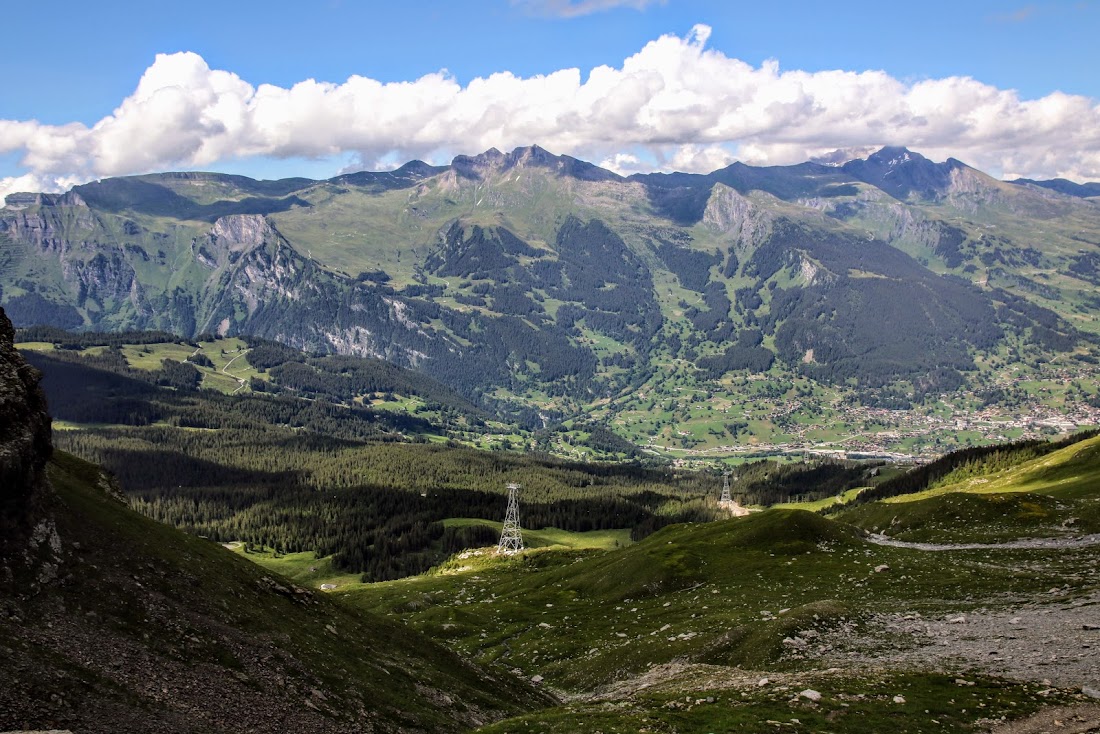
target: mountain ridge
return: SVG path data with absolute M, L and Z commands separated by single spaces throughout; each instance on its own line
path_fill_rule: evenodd
M 393 169 L 376 171 L 366 169 L 341 173 L 326 179 L 291 177 L 276 179 L 255 179 L 244 175 L 205 171 L 173 171 L 113 177 L 75 185 L 68 193 L 14 192 L 6 195 L 6 207 L 20 207 L 32 203 L 50 202 L 69 193 L 94 191 L 105 182 L 173 180 L 227 182 L 256 193 L 285 195 L 321 183 L 353 183 L 358 185 L 383 181 L 410 183 L 454 169 L 462 175 L 476 175 L 476 170 L 495 167 L 505 171 L 518 166 L 529 165 L 558 169 L 561 174 L 589 180 L 640 181 L 663 188 L 698 185 L 699 181 L 721 182 L 741 190 L 729 181 L 752 180 L 756 172 L 799 172 L 814 175 L 849 174 L 853 179 L 871 183 L 860 176 L 874 176 L 870 171 L 888 171 L 894 168 L 890 163 L 919 171 L 930 187 L 925 191 L 934 191 L 937 177 L 942 178 L 944 172 L 971 167 L 954 157 L 937 164 L 904 146 L 884 146 L 864 159 L 854 158 L 839 164 L 822 163 L 812 160 L 791 164 L 756 166 L 739 161 L 707 173 L 692 173 L 669 171 L 622 175 L 600 166 L 568 155 L 551 153 L 535 143 L 503 153 L 494 147 L 475 155 L 458 154 L 448 164 L 434 165 L 414 158 Z M 1078 198 L 1100 196 L 1100 182 L 1076 182 L 1061 178 L 1042 180 L 1019 178 L 1002 182 L 1023 186 L 1037 186 Z
M 16 196 L 15 205 L 0 210 L 0 300 L 19 323 L 101 330 L 164 329 L 189 337 L 203 331 L 261 336 L 303 349 L 382 357 L 426 372 L 475 401 L 504 401 L 551 417 L 577 414 L 601 400 L 624 401 L 680 359 L 699 370 L 693 384 L 729 395 L 728 381 L 757 370 L 810 379 L 831 389 L 892 389 L 890 401 L 921 401 L 936 390 L 973 386 L 982 365 L 1035 353 L 1047 361 L 1092 354 L 1100 325 L 1092 315 L 1100 276 L 1100 210 L 1087 200 L 1000 182 L 954 159 L 938 164 L 904 148 L 887 148 L 839 167 L 820 164 L 757 168 L 737 163 L 710 174 L 648 174 L 625 177 L 533 146 L 455 158 L 449 167 L 412 162 L 393 172 L 348 174 L 324 181 L 246 182 L 210 174 L 178 174 L 106 180 L 60 196 Z M 926 356 L 945 350 L 944 370 L 927 370 Z
M 1036 186 L 1054 191 L 1063 194 L 1080 198 L 1100 197 L 1100 182 L 1076 182 L 1061 178 L 1046 180 L 1035 180 L 1023 178 L 1019 178 L 1008 182 L 1013 184 L 1025 186 Z

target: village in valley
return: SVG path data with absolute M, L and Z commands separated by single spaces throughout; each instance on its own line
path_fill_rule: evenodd
M 647 451 L 680 459 L 833 456 L 837 458 L 875 458 L 889 461 L 924 462 L 961 447 L 1016 440 L 1043 439 L 1100 424 L 1100 394 L 1097 387 L 1098 369 L 1090 365 L 1071 366 L 1044 364 L 990 375 L 980 389 L 963 389 L 929 397 L 904 407 L 891 406 L 874 391 L 826 390 L 801 378 L 752 375 L 725 386 L 725 391 L 672 381 L 619 403 L 608 403 L 608 416 L 617 429 Z M 654 417 L 652 406 L 665 409 Z

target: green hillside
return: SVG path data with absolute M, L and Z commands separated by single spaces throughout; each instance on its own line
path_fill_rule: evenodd
M 394 616 L 474 659 L 507 664 L 569 693 L 570 702 L 486 727 L 484 731 L 766 731 L 778 721 L 822 731 L 877 732 L 887 727 L 901 731 L 980 731 L 989 718 L 1015 719 L 1051 703 L 1051 696 L 1080 701 L 1083 696 L 1031 684 L 1048 672 L 1033 666 L 1012 680 L 983 674 L 987 645 L 945 660 L 903 652 L 915 644 L 962 646 L 985 631 L 965 626 L 969 617 L 1007 620 L 1040 600 L 1047 615 L 1090 604 L 1100 586 L 1096 546 L 1076 542 L 1095 528 L 1100 469 L 1093 461 L 1097 438 L 1086 438 L 1014 466 L 1016 480 L 1042 492 L 1006 484 L 1013 492 L 973 493 L 945 492 L 844 508 L 832 518 L 800 510 L 771 509 L 733 520 L 670 526 L 627 548 L 609 551 L 537 549 L 509 558 L 464 553 L 429 575 L 386 583 L 344 587 L 337 594 L 352 605 Z M 945 550 L 883 546 L 864 536 L 883 515 L 893 538 L 938 542 L 1002 542 L 1050 535 L 1066 543 Z M 907 626 L 929 631 L 938 625 L 946 628 L 920 643 L 902 632 Z M 799 692 L 809 689 L 822 695 L 808 700 Z M 1060 491 L 1059 480 L 1077 477 Z M 1047 483 L 1025 479 L 1044 475 Z
M 57 582 L 36 595 L 4 600 L 5 620 L 0 626 L 6 661 L 0 672 L 0 728 L 70 728 L 81 731 L 148 731 L 157 727 L 203 731 L 360 731 L 364 726 L 384 730 L 459 730 L 546 701 L 510 676 L 483 672 L 398 624 L 348 608 L 267 573 L 209 541 L 189 536 L 135 514 L 109 493 L 110 485 L 97 467 L 60 453 L 48 468 L 58 499 L 55 510 L 64 561 Z
M 569 689 L 585 690 L 645 671 L 649 666 L 679 660 L 784 670 L 782 639 L 805 627 L 830 627 L 849 617 L 901 608 L 924 610 L 967 608 L 999 594 L 1037 594 L 1049 588 L 1058 573 L 1071 573 L 1069 557 L 1057 563 L 1052 577 L 1019 574 L 1003 567 L 974 573 L 984 565 L 979 554 L 958 553 L 948 564 L 929 565 L 922 551 L 874 546 L 861 538 L 859 530 L 804 511 L 771 510 L 740 519 L 668 528 L 628 548 L 610 552 L 536 551 L 464 574 L 428 576 L 356 588 L 344 596 L 351 603 L 376 611 L 396 613 L 418 628 L 481 660 L 503 660 Z M 874 573 L 875 566 L 888 563 L 890 574 Z
M 963 464 L 929 489 L 843 509 L 834 516 L 838 519 L 903 540 L 941 542 L 994 542 L 1023 537 L 1063 537 L 1100 532 L 1100 437 L 1092 437 L 1001 469 L 987 468 L 983 471 L 981 462 Z
M 764 730 L 766 719 L 829 721 L 852 714 L 837 731 L 877 731 L 884 720 L 914 732 L 929 708 L 957 731 L 972 730 L 976 705 L 1013 716 L 1042 705 L 1035 686 L 983 678 L 974 690 L 959 691 L 955 677 L 938 669 L 873 672 L 845 665 L 826 671 L 818 656 L 829 656 L 817 638 L 836 644 L 838 631 L 863 624 L 873 614 L 919 613 L 929 618 L 978 609 L 995 598 L 1036 598 L 1065 581 L 1071 599 L 1085 599 L 1098 588 L 1094 570 L 1085 581 L 1077 575 L 1096 550 L 1004 551 L 1004 563 L 990 564 L 984 552 L 958 551 L 930 563 L 926 551 L 871 545 L 855 528 L 804 511 L 770 510 L 739 519 L 667 528 L 628 548 L 611 551 L 534 550 L 506 560 L 457 559 L 434 575 L 351 588 L 339 596 L 351 605 L 398 617 L 471 658 L 513 666 L 577 697 L 561 708 L 525 715 L 488 731 L 630 730 L 634 727 Z M 803 687 L 828 691 L 820 706 L 791 704 Z M 1012 566 L 1018 563 L 1043 565 L 1043 573 L 1020 573 Z M 759 687 L 756 680 L 769 677 L 787 688 Z M 892 695 L 903 695 L 906 706 L 888 706 Z
M 1100 470 L 1100 436 L 1093 436 L 1015 466 L 970 477 L 965 466 L 945 478 L 934 488 L 916 494 L 900 496 L 887 501 L 912 501 L 939 494 L 954 492 L 983 493 L 1012 492 L 1033 492 L 1065 499 L 1091 497 L 1097 493 L 1096 477 Z

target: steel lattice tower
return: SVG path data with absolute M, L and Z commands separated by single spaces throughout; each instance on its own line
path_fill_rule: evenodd
M 732 500 L 730 492 L 729 472 L 723 474 L 723 487 L 720 500 L 720 504 L 732 504 Z
M 509 491 L 507 508 L 501 536 L 497 548 L 497 553 L 511 555 L 524 550 L 519 521 L 517 490 L 521 487 L 517 484 L 510 484 L 506 486 Z

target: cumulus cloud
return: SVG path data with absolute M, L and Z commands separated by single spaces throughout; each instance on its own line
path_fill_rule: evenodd
M 584 74 L 576 68 L 524 78 L 505 71 L 461 85 L 444 71 L 408 81 L 387 83 L 356 75 L 339 84 L 306 80 L 287 88 L 270 85 L 254 86 L 230 71 L 213 69 L 194 52 L 158 55 L 130 96 L 96 124 L 47 125 L 28 120 L 0 120 L 0 154 L 14 153 L 22 160 L 22 175 L 0 181 L 0 194 L 29 188 L 60 190 L 80 180 L 174 168 L 216 168 L 220 161 L 258 156 L 278 158 L 352 158 L 366 167 L 414 158 L 440 162 L 456 154 L 537 143 L 553 151 L 602 162 L 619 171 L 664 169 L 706 172 L 735 160 L 769 165 L 794 163 L 844 150 L 864 150 L 885 145 L 906 145 L 940 161 L 952 155 L 996 175 L 1100 180 L 1100 105 L 1094 99 L 1057 92 L 1032 100 L 963 76 L 906 83 L 879 71 L 784 71 L 774 60 L 757 67 L 705 47 L 711 30 L 700 24 L 684 37 L 665 34 L 616 66 L 599 66 Z

